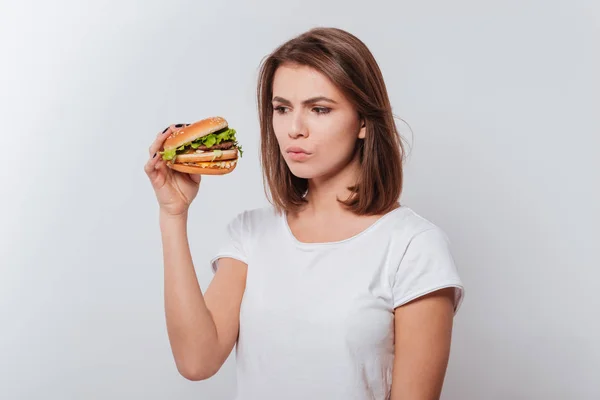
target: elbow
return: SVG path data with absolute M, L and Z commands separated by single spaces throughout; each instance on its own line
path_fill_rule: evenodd
M 218 372 L 219 368 L 215 368 L 209 365 L 202 365 L 184 366 L 182 365 L 177 367 L 179 374 L 185 378 L 190 381 L 202 381 L 210 378 Z
M 200 381 L 209 379 L 219 371 L 223 363 L 217 353 L 217 346 L 207 346 L 208 350 L 204 349 L 204 351 L 198 350 L 195 351 L 189 348 L 183 349 L 175 355 L 175 363 L 179 374 L 189 381 Z

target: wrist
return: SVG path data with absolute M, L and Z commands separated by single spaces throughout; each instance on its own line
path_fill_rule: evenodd
M 159 213 L 159 217 L 161 221 L 168 221 L 183 222 L 187 221 L 188 215 L 188 211 L 183 212 L 178 214 L 171 214 L 162 209 L 160 209 Z

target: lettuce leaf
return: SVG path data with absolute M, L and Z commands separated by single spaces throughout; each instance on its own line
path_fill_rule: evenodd
M 176 155 L 186 151 L 186 149 L 190 147 L 196 149 L 202 145 L 206 146 L 208 148 L 226 141 L 233 141 L 235 146 L 239 148 L 241 153 L 241 147 L 237 146 L 236 135 L 235 129 L 225 128 L 223 130 L 215 132 L 185 144 L 175 149 L 166 150 L 161 152 L 163 160 L 172 160 Z
M 163 160 L 171 160 L 175 157 L 177 149 L 175 148 L 167 150 L 166 150 L 161 153 L 162 155 Z

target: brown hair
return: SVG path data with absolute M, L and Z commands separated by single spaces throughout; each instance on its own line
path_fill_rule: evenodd
M 395 208 L 402 191 L 404 148 L 396 127 L 383 77 L 375 58 L 363 42 L 353 35 L 339 28 L 314 28 L 282 44 L 262 61 L 259 73 L 257 92 L 261 138 L 261 160 L 265 193 L 278 212 L 298 211 L 307 201 L 304 197 L 308 187 L 308 179 L 298 178 L 291 173 L 280 151 L 273 128 L 272 84 L 277 67 L 285 63 L 289 63 L 311 67 L 322 73 L 336 85 L 353 105 L 366 125 L 366 135 L 364 139 L 357 139 L 356 150 L 359 154 L 360 172 L 356 184 L 348 188 L 351 192 L 349 198 L 340 202 L 357 215 L 373 215 L 385 213 Z

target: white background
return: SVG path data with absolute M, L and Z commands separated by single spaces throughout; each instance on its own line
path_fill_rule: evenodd
M 224 115 L 237 132 L 246 154 L 232 175 L 205 178 L 190 217 L 190 242 L 201 287 L 205 290 L 212 277 L 208 264 L 225 223 L 241 210 L 266 205 L 258 160 L 258 124 L 254 94 L 259 61 L 279 44 L 314 26 L 336 26 L 354 33 L 369 46 L 382 68 L 393 105 L 401 132 L 410 144 L 402 202 L 442 227 L 449 236 L 468 295 L 456 319 L 452 353 L 443 395 L 445 400 L 498 399 L 600 399 L 599 247 L 600 5 L 597 1 L 319 1 L 63 1 L 2 1 L 0 8 L 0 120 L 2 124 L 0 327 L 0 399 L 232 399 L 235 394 L 235 360 L 233 355 L 217 375 L 206 382 L 190 382 L 177 374 L 168 343 L 163 310 L 163 278 L 157 203 L 143 170 L 148 147 L 158 132 L 171 123 L 191 122 L 207 116 Z

